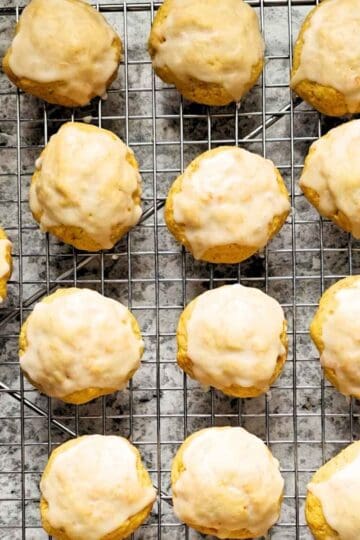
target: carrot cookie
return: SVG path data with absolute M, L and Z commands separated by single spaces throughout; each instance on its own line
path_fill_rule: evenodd
M 329 116 L 340 116 L 351 113 L 360 113 L 360 44 L 359 40 L 360 26 L 360 0 L 323 0 L 308 15 L 301 29 L 295 46 L 291 82 L 291 86 L 297 94 L 319 111 Z
M 342 394 L 349 396 L 353 396 L 360 400 L 360 345 L 359 341 L 360 323 L 360 276 L 354 276 L 340 280 L 329 288 L 320 299 L 319 307 L 310 326 L 311 336 L 320 354 L 320 360 L 326 377 Z
M 188 249 L 196 259 L 217 263 L 237 263 L 246 259 L 264 247 L 283 225 L 290 211 L 289 196 L 282 178 L 279 172 L 271 161 L 240 148 L 228 146 L 216 148 L 200 155 L 188 166 L 183 174 L 173 183 L 167 198 L 165 210 L 165 218 L 167 226 L 176 239 Z
M 124 388 L 139 366 L 143 350 L 143 342 L 137 321 L 125 306 L 115 300 L 105 297 L 94 291 L 86 289 L 69 288 L 60 289 L 37 304 L 21 329 L 20 340 L 20 366 L 29 381 L 42 392 L 49 396 L 58 398 L 66 402 L 78 404 L 87 402 L 99 396 L 111 393 Z
M 7 283 L 10 278 L 12 270 L 12 245 L 7 236 L 4 230 L 0 227 L 0 304 L 6 299 L 7 295 Z
M 264 62 L 264 42 L 260 32 L 258 19 L 254 10 L 242 0 L 165 0 L 155 16 L 148 45 L 154 69 L 158 76 L 167 83 L 174 84 L 181 93 L 189 100 L 209 105 L 224 105 L 234 101 L 238 101 L 253 87 L 262 71 Z
M 355 238 L 360 239 L 360 155 L 359 151 L 360 141 L 360 120 L 355 120 L 343 124 L 331 130 L 324 136 L 313 143 L 306 158 L 303 172 L 300 181 L 300 186 L 308 200 L 319 212 L 323 216 L 331 220 L 344 230 L 351 233 Z
M 3 60 L 3 69 L 13 83 L 21 89 L 50 103 L 71 107 L 87 105 L 94 96 L 102 96 L 107 88 L 116 77 L 122 51 L 121 40 L 101 14 L 84 1 L 80 0 L 32 0 L 23 11 L 16 28 L 16 34 Z
M 265 536 L 278 519 L 283 495 L 284 482 L 279 470 L 279 463 L 260 439 L 239 427 L 217 427 L 200 430 L 187 438 L 180 448 L 173 462 L 171 475 L 174 510 L 179 519 L 202 534 L 213 535 L 219 538 L 245 539 Z
M 354 442 L 324 465 L 316 472 L 308 486 L 306 502 L 306 520 L 316 540 L 355 540 L 359 539 L 360 523 L 360 442 Z
M 136 224 L 141 216 L 141 179 L 134 153 L 113 132 L 91 125 L 70 122 L 63 125 L 57 133 L 52 137 L 36 162 L 36 170 L 32 178 L 30 193 L 30 206 L 33 216 L 44 232 L 50 232 L 64 242 L 70 244 L 79 249 L 94 251 L 110 248 Z
M 177 358 L 179 366 L 190 376 L 205 386 L 213 386 L 226 394 L 238 397 L 252 397 L 265 393 L 280 374 L 286 359 L 287 349 L 286 321 L 281 307 L 276 300 L 257 289 L 235 284 L 221 287 L 206 292 L 194 299 L 185 309 L 180 318 L 177 332 L 178 350 Z
M 151 510 L 156 497 L 156 492 L 152 485 L 150 477 L 142 462 L 138 450 L 124 438 L 116 436 L 91 435 L 70 440 L 53 451 L 44 472 L 40 483 L 41 497 L 40 508 L 43 527 L 49 535 L 61 540 L 119 540 L 127 537 L 144 522 Z

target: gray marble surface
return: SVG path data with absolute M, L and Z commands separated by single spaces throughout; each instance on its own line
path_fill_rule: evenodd
M 47 105 L 28 95 L 18 94 L 4 75 L 0 74 L 0 219 L 14 244 L 14 272 L 9 288 L 9 297 L 0 310 L 0 382 L 7 391 L 0 392 L 1 427 L 0 454 L 0 540 L 39 540 L 47 537 L 39 526 L 38 481 L 50 450 L 74 433 L 115 433 L 130 437 L 139 448 L 161 494 L 148 523 L 135 534 L 136 538 L 186 539 L 186 529 L 177 522 L 170 505 L 169 472 L 173 455 L 185 435 L 207 425 L 241 425 L 266 440 L 279 460 L 287 484 L 280 522 L 268 537 L 278 540 L 311 538 L 304 521 L 303 506 L 307 480 L 318 466 L 359 434 L 359 404 L 349 402 L 328 385 L 322 386 L 318 357 L 308 336 L 308 325 L 321 291 L 339 277 L 360 271 L 359 246 L 329 222 L 321 223 L 316 213 L 300 195 L 297 182 L 306 151 L 312 140 L 333 125 L 296 100 L 290 111 L 289 72 L 289 16 L 294 37 L 309 7 L 265 6 L 262 12 L 268 59 L 263 80 L 239 106 L 210 109 L 181 101 L 178 93 L 153 77 L 145 45 L 150 26 L 150 1 L 143 10 L 131 10 L 134 0 L 128 2 L 127 23 L 128 71 L 122 66 L 107 100 L 73 112 L 77 120 L 90 116 L 128 141 L 140 162 L 144 183 L 144 206 L 146 210 L 165 197 L 169 186 L 184 165 L 210 145 L 238 143 L 271 158 L 280 169 L 292 193 L 293 215 L 266 251 L 239 266 L 212 266 L 196 262 L 182 251 L 164 227 L 162 211 L 150 216 L 111 252 L 88 256 L 41 234 L 29 213 L 27 201 L 28 186 L 35 160 L 47 138 L 65 121 L 71 119 L 71 111 Z M 25 382 L 23 394 L 27 401 L 23 406 L 17 398 L 22 389 L 17 356 L 17 339 L 21 318 L 25 318 L 32 305 L 27 299 L 52 289 L 61 277 L 63 285 L 89 286 L 130 305 L 139 321 L 146 340 L 143 364 L 127 390 L 77 408 L 43 397 Z M 240 279 L 242 283 L 264 289 L 283 304 L 289 323 L 290 353 L 283 373 L 267 396 L 239 401 L 214 392 L 204 392 L 195 382 L 184 379 L 175 362 L 175 329 L 183 304 L 204 290 Z M 0 15 L 0 56 L 4 54 L 14 28 L 16 14 Z M 105 14 L 124 38 L 125 29 L 123 11 Z M 17 6 L 16 0 L 0 0 L 0 8 Z M 187 538 L 198 538 L 192 530 Z M 105 4 L 116 4 L 116 0 L 106 0 Z M 41 409 L 37 413 L 29 404 Z

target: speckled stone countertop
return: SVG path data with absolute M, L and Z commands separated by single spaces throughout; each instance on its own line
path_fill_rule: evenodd
M 123 9 L 105 13 L 123 39 L 127 28 L 128 68 L 122 67 L 107 100 L 74 112 L 45 104 L 31 96 L 18 94 L 2 73 L 0 79 L 0 221 L 14 243 L 14 271 L 7 300 L 0 309 L 0 402 L 1 418 L 0 463 L 0 540 L 39 540 L 47 537 L 39 526 L 38 482 L 50 449 L 76 433 L 117 433 L 131 438 L 140 450 L 162 495 L 147 524 L 136 533 L 135 538 L 180 540 L 199 536 L 178 523 L 170 505 L 169 470 L 172 456 L 185 435 L 207 425 L 239 424 L 267 441 L 281 465 L 286 484 L 281 520 L 268 537 L 278 540 L 311 538 L 304 521 L 303 506 L 306 484 L 313 471 L 359 433 L 359 404 L 350 403 L 328 385 L 322 386 L 319 362 L 308 335 L 308 325 L 322 290 L 339 277 L 360 271 L 360 246 L 330 223 L 322 222 L 299 193 L 297 182 L 306 151 L 312 140 L 337 122 L 324 120 L 295 98 L 292 107 L 289 89 L 289 21 L 294 37 L 309 7 L 268 6 L 265 0 L 262 15 L 268 57 L 264 80 L 246 97 L 238 109 L 234 106 L 210 109 L 181 101 L 178 93 L 153 77 L 145 46 L 151 19 L 151 2 L 143 1 L 137 9 L 133 0 L 126 2 L 126 26 Z M 162 201 L 172 180 L 193 157 L 210 146 L 236 143 L 270 157 L 282 172 L 292 194 L 293 215 L 265 252 L 238 266 L 204 265 L 185 255 L 164 227 L 162 209 L 146 219 L 111 252 L 88 256 L 43 235 L 32 220 L 27 203 L 28 185 L 35 161 L 46 140 L 65 120 L 89 117 L 128 141 L 140 162 L 144 183 L 144 209 L 152 209 L 155 200 Z M 88 286 L 129 304 L 140 323 L 145 336 L 145 358 L 129 389 L 77 408 L 43 397 L 25 382 L 23 406 L 19 400 L 22 389 L 17 356 L 17 337 L 21 321 L 34 304 L 26 299 L 40 297 L 57 285 L 60 278 L 63 285 Z M 239 401 L 215 392 L 204 392 L 194 381 L 185 381 L 175 362 L 175 329 L 183 304 L 211 286 L 238 281 L 263 289 L 283 304 L 288 321 L 290 352 L 283 374 L 267 396 Z M 5 14 L 0 11 L 0 52 L 3 56 L 15 26 L 15 9 Z M 16 6 L 16 0 L 0 0 L 0 8 Z M 99 4 L 119 5 L 119 0 L 107 0 Z

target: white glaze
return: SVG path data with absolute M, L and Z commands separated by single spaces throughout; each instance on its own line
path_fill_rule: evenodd
M 217 83 L 223 86 L 236 102 L 241 98 L 252 75 L 252 68 L 262 60 L 264 52 L 264 42 L 259 30 L 259 23 L 255 11 L 247 4 L 241 0 L 222 0 L 219 4 L 218 0 L 172 0 L 168 16 L 153 32 L 161 36 L 161 43 L 153 60 L 155 67 L 162 68 L 169 67 L 176 77 L 185 82 L 192 78 L 209 83 Z
M 114 241 L 112 237 L 114 228 L 120 225 L 125 228 L 130 228 L 137 223 L 141 215 L 141 206 L 133 201 L 134 192 L 140 189 L 141 178 L 137 169 L 127 161 L 126 156 L 132 152 L 121 140 L 112 133 L 94 126 L 81 123 L 67 123 L 51 138 L 36 165 L 39 172 L 30 189 L 30 206 L 33 213 L 41 216 L 40 223 L 42 230 L 46 231 L 53 227 L 62 225 L 67 226 L 80 227 L 105 249 L 113 247 Z
M 94 94 L 100 96 L 105 92 L 108 81 L 117 68 L 118 61 L 116 49 L 112 45 L 116 35 L 103 16 L 84 2 L 69 0 L 32 0 L 22 13 L 20 20 L 20 29 L 12 43 L 9 65 L 13 73 L 19 78 L 26 78 L 42 84 L 60 82 L 56 93 L 76 101 L 80 105 L 86 105 Z
M 283 490 L 284 482 L 279 471 L 279 464 L 261 440 L 241 428 L 225 427 L 227 428 L 209 428 L 198 433 L 191 441 L 183 453 L 184 470 L 173 487 L 174 511 L 181 520 L 203 527 L 221 529 L 220 538 L 226 538 L 236 531 L 246 528 L 254 537 L 265 535 L 270 527 L 275 523 L 279 516 L 280 498 Z
M 324 345 L 324 349 L 320 358 L 322 366 L 334 370 L 337 381 L 341 392 L 346 395 L 360 395 L 360 277 L 351 287 L 342 289 L 336 292 L 335 297 L 335 308 L 327 315 L 322 328 L 322 340 Z
M 187 168 L 182 178 L 181 191 L 173 196 L 174 220 L 185 227 L 185 235 L 191 245 L 195 257 L 200 259 L 209 248 L 233 243 L 243 246 L 248 246 L 260 249 L 265 246 L 269 239 L 269 227 L 274 218 L 289 211 L 290 205 L 288 198 L 280 189 L 277 179 L 276 170 L 272 162 L 243 149 L 234 148 L 223 148 L 219 153 L 211 153 L 203 158 L 194 172 Z
M 292 78 L 291 84 L 293 88 L 303 80 L 307 80 L 336 89 L 344 95 L 350 112 L 355 112 L 360 102 L 360 43 L 359 39 L 360 27 L 360 0 L 328 0 L 319 4 L 311 18 L 309 27 L 305 31 L 303 37 L 304 41 L 301 54 L 299 67 Z
M 42 494 L 48 504 L 47 518 L 52 527 L 65 530 L 69 537 L 79 540 L 98 540 L 120 527 L 126 520 L 154 502 L 157 493 L 152 486 L 142 486 L 137 471 L 135 454 L 130 443 L 122 437 L 94 435 L 79 438 L 77 443 L 56 456 L 50 467 L 46 476 L 42 478 L 40 486 Z
M 316 483 L 310 483 L 307 489 L 320 500 L 323 513 L 327 523 L 337 532 L 340 540 L 358 540 L 360 528 L 360 454 L 351 462 L 332 474 L 328 480 Z
M 262 388 L 266 391 L 275 369 L 277 359 L 285 350 L 280 338 L 284 328 L 284 313 L 279 303 L 256 288 L 245 287 L 239 284 L 225 286 L 205 292 L 195 300 L 195 306 L 186 325 L 187 335 L 187 353 L 192 362 L 192 367 L 195 378 L 204 385 L 228 387 L 232 385 Z
M 343 124 L 333 129 L 314 143 L 311 148 L 311 153 L 306 160 L 305 167 L 300 182 L 301 187 L 312 188 L 319 196 L 319 208 L 322 214 L 328 216 L 334 215 L 339 210 L 346 216 L 351 227 L 351 231 L 355 238 L 360 238 L 360 120 L 355 120 Z
M 87 289 L 69 289 L 67 294 L 57 296 L 49 302 L 41 302 L 36 305 L 27 322 L 26 332 L 27 346 L 25 353 L 20 358 L 21 367 L 30 377 L 48 395 L 61 398 L 80 390 L 91 388 L 122 389 L 126 384 L 130 374 L 139 367 L 144 343 L 135 334 L 131 324 L 130 314 L 126 307 L 114 300 Z

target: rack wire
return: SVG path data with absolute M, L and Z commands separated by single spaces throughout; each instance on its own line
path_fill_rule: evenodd
M 359 404 L 347 401 L 322 380 L 318 358 L 309 338 L 308 325 L 322 291 L 335 280 L 359 271 L 360 255 L 359 245 L 326 221 L 321 220 L 299 193 L 297 181 L 309 144 L 333 125 L 292 95 L 288 85 L 293 39 L 307 11 L 316 3 L 311 0 L 253 0 L 249 2 L 257 9 L 267 44 L 267 60 L 262 81 L 241 104 L 220 108 L 208 108 L 184 102 L 174 89 L 163 84 L 153 75 L 146 49 L 146 40 L 158 2 L 115 1 L 95 5 L 119 31 L 124 43 L 124 61 L 106 101 L 95 103 L 84 109 L 71 111 L 45 104 L 14 89 L 2 73 L 0 79 L 0 220 L 14 244 L 14 273 L 9 286 L 9 298 L 0 311 L 0 419 L 2 427 L 0 445 L 0 540 L 39 540 L 47 537 L 40 527 L 38 508 L 38 483 L 50 450 L 71 437 L 87 433 L 116 433 L 127 437 L 139 447 L 160 494 L 150 520 L 134 534 L 135 538 L 182 539 L 200 536 L 177 521 L 172 511 L 169 473 L 172 458 L 180 442 L 194 430 L 211 425 L 241 425 L 265 440 L 279 460 L 287 486 L 280 520 L 267 537 L 278 540 L 311 538 L 304 521 L 303 508 L 306 483 L 316 468 L 359 435 Z M 63 122 L 74 119 L 88 121 L 116 132 L 132 147 L 139 160 L 144 183 L 144 215 L 140 224 L 111 251 L 98 254 L 78 252 L 41 233 L 28 212 L 27 193 L 33 164 L 42 147 Z M 140 322 L 146 344 L 142 366 L 126 390 L 77 408 L 42 396 L 25 382 L 18 368 L 17 342 L 20 326 L 36 301 L 59 286 L 90 287 L 128 304 Z M 174 242 L 164 226 L 162 209 L 169 184 L 199 152 L 222 144 L 238 144 L 272 159 L 283 174 L 292 197 L 293 213 L 278 236 L 263 253 L 240 265 L 221 266 L 197 263 Z M 175 363 L 175 334 L 177 319 L 185 304 L 205 289 L 239 281 L 264 290 L 279 300 L 287 315 L 290 350 L 284 372 L 267 396 L 244 400 L 230 399 L 215 391 L 205 392 L 180 372 Z M 4 37 L 1 46 L 5 49 L 22 8 L 14 1 L 0 0 L 0 22 Z

